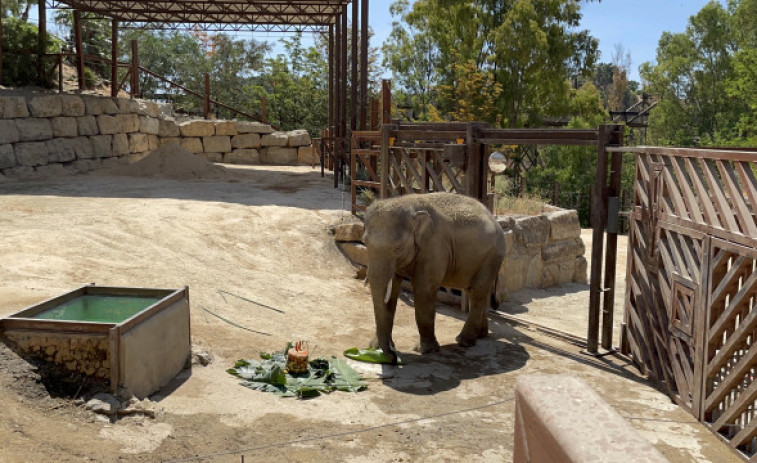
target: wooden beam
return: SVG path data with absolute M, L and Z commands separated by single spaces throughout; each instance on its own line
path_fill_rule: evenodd
M 76 64 L 78 83 L 79 90 L 85 90 L 84 67 L 84 56 L 81 31 L 81 14 L 79 10 L 74 10 L 73 14 L 74 24 L 74 30 L 76 53 Z
M 392 103 L 391 86 L 391 80 L 383 79 L 382 82 L 381 99 L 382 97 L 382 113 L 381 120 L 382 124 L 386 124 L 391 122 L 391 107 Z
M 604 229 L 606 218 L 606 204 L 605 195 L 606 191 L 608 158 L 606 148 L 610 138 L 609 126 L 602 125 L 599 130 L 597 154 L 597 165 L 596 178 L 591 203 L 591 215 L 593 232 L 590 281 L 589 310 L 587 341 L 587 352 L 595 355 L 598 351 L 600 320 L 600 311 L 599 313 L 601 290 L 600 285 L 602 273 L 602 263 L 604 240 Z
M 117 19 L 112 19 L 111 27 L 112 31 L 111 43 L 112 47 L 111 52 L 111 97 L 117 97 L 120 89 L 119 87 L 118 70 L 118 56 L 119 52 L 118 43 L 118 26 L 119 24 Z
M 602 324 L 602 333 L 601 344 L 603 348 L 608 351 L 612 349 L 614 304 L 616 278 L 618 227 L 617 221 L 619 217 L 616 215 L 613 219 L 617 223 L 608 223 L 607 238 L 607 250 L 605 263 L 604 294 Z M 615 197 L 616 205 L 619 209 L 618 197 L 620 193 L 621 187 L 622 153 L 612 153 L 610 167 L 610 183 L 608 193 L 608 197 Z M 616 144 L 619 140 L 608 140 L 612 143 Z M 617 132 L 618 128 L 616 127 L 613 132 L 614 136 Z

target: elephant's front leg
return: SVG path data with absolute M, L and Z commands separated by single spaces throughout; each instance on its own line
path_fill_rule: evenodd
M 420 343 L 417 349 L 423 354 L 440 351 L 440 347 L 435 335 L 436 291 L 425 288 L 414 288 L 415 306 L 415 313 L 416 321 L 420 337 Z
M 475 345 L 478 338 L 486 337 L 488 334 L 488 320 L 486 312 L 490 295 L 490 291 L 478 288 L 468 290 L 470 312 L 462 330 L 456 339 L 457 343 L 463 347 L 469 347 Z

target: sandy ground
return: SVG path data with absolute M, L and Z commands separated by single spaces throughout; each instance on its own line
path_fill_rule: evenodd
M 155 418 L 131 417 L 104 423 L 70 399 L 51 398 L 41 387 L 34 388 L 33 373 L 11 355 L 0 355 L 0 462 L 33 461 L 185 461 L 224 462 L 253 461 L 467 461 L 511 461 L 515 378 L 530 373 L 571 373 L 584 379 L 672 462 L 741 461 L 688 414 L 643 380 L 624 359 L 610 356 L 596 359 L 579 354 L 578 348 L 534 331 L 511 327 L 492 314 L 491 336 L 466 351 L 455 346 L 454 337 L 462 327 L 461 316 L 454 308 L 441 306 L 436 328 L 442 351 L 422 358 L 412 351 L 417 336 L 411 307 L 401 302 L 395 328 L 395 341 L 406 363 L 403 367 L 364 368 L 370 387 L 360 394 L 336 393 L 311 400 L 284 399 L 244 388 L 225 371 L 238 358 L 256 358 L 258 352 L 279 349 L 289 340 L 304 339 L 316 347 L 316 355 L 337 355 L 348 347 L 367 345 L 374 328 L 368 290 L 333 245 L 328 226 L 349 219 L 349 197 L 309 168 L 236 167 L 233 179 L 190 181 L 96 175 L 76 176 L 53 181 L 0 185 L 0 317 L 86 283 L 171 288 L 190 286 L 193 342 L 213 354 L 214 362 L 205 367 L 195 366 L 151 398 L 159 411 Z M 549 306 L 558 308 L 565 318 L 586 310 L 586 286 L 514 294 L 512 303 L 550 323 Z M 279 309 L 282 313 L 220 294 L 219 289 Z M 216 313 L 248 330 L 223 322 L 206 311 Z

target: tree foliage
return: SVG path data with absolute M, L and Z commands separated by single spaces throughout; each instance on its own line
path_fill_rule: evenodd
M 392 12 L 395 16 L 392 33 L 384 45 L 385 63 L 391 70 L 402 90 L 411 94 L 411 99 L 421 119 L 426 118 L 432 105 L 442 117 L 486 120 L 510 127 L 539 125 L 545 117 L 565 115 L 570 97 L 569 78 L 574 75 L 589 75 L 597 56 L 597 41 L 585 31 L 579 30 L 580 2 L 572 0 L 537 0 L 533 1 L 511 0 L 418 0 L 411 4 L 406 0 L 397 0 L 392 5 Z M 490 82 L 495 89 L 487 96 L 494 101 L 480 105 L 460 98 L 481 82 Z M 479 83 L 465 82 L 469 78 L 477 79 Z M 456 90 L 467 86 L 468 90 Z
M 755 0 L 731 0 L 726 8 L 718 2 L 710 2 L 691 18 L 684 33 L 663 33 L 657 48 L 657 64 L 644 63 L 639 71 L 647 84 L 647 90 L 658 95 L 660 102 L 650 118 L 650 130 L 655 141 L 664 144 L 686 145 L 703 144 L 738 144 L 755 137 L 754 112 L 749 105 L 754 102 L 755 62 Z

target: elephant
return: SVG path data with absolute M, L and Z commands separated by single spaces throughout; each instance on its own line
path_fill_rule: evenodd
M 436 296 L 441 286 L 464 290 L 468 294 L 470 311 L 461 332 L 456 338 L 458 345 L 465 347 L 474 346 L 478 338 L 488 336 L 488 321 L 486 313 L 505 254 L 505 239 L 503 231 L 491 213 L 476 199 L 458 194 L 447 193 L 409 194 L 408 195 L 375 201 L 366 209 L 364 239 L 367 250 L 367 272 L 366 281 L 370 286 L 376 325 L 376 336 L 371 344 L 375 347 L 380 347 L 393 363 L 397 363 L 397 353 L 392 338 L 392 333 L 398 298 L 403 278 L 409 279 L 412 285 L 415 303 L 415 318 L 420 337 L 418 349 L 423 354 L 438 351 L 440 347 L 435 335 Z

